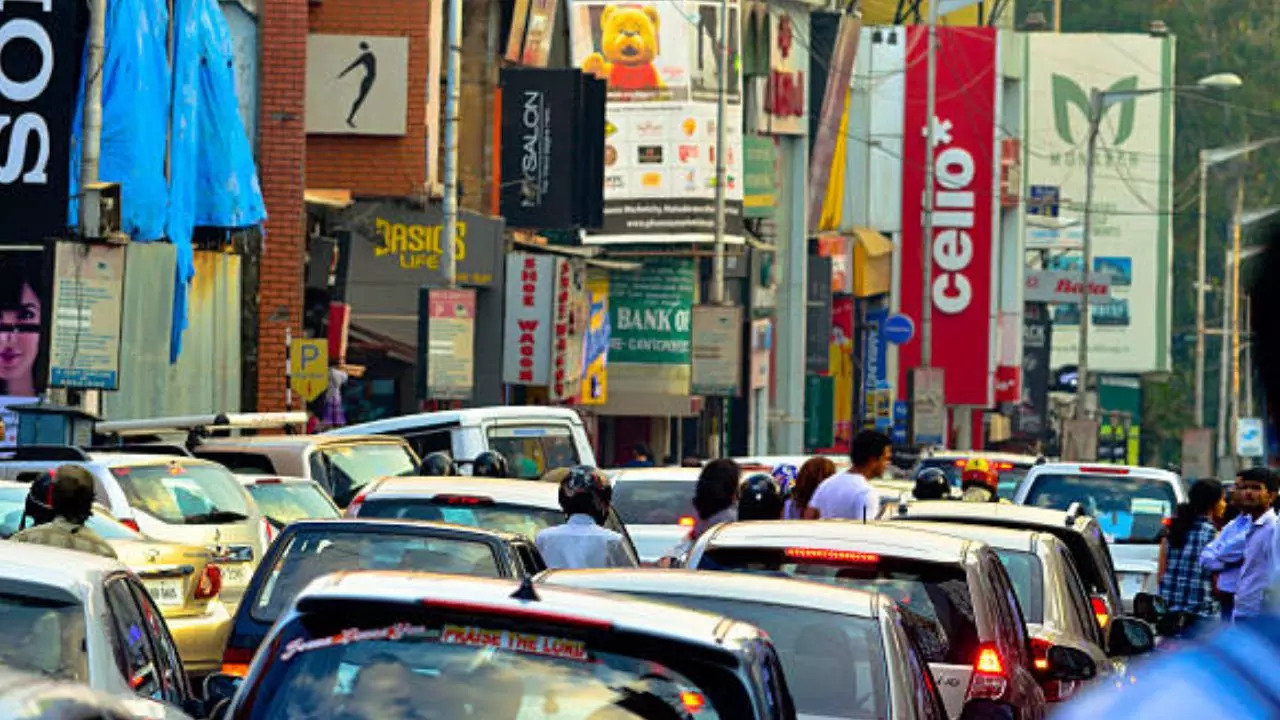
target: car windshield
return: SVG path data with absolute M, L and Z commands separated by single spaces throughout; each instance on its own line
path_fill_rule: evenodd
M 1158 543 L 1162 534 L 1164 521 L 1178 504 L 1173 484 L 1162 479 L 1127 475 L 1100 474 L 1043 474 L 1035 477 L 1026 497 L 1025 504 L 1036 507 L 1066 510 L 1074 503 L 1079 503 L 1085 513 L 1095 518 L 1108 542 L 1150 544 Z
M 366 442 L 341 445 L 326 445 L 317 453 L 323 460 L 324 472 L 328 473 L 328 484 L 332 489 L 335 502 L 344 508 L 357 493 L 371 482 L 384 477 L 399 476 L 411 476 L 417 473 L 417 461 L 410 449 L 397 443 L 382 443 Z
M 711 548 L 703 556 L 698 569 L 741 571 L 775 575 L 875 591 L 897 600 L 902 606 L 904 620 L 929 662 L 970 665 L 978 650 L 978 635 L 973 605 L 965 571 L 960 566 L 864 553 L 804 548 Z
M 26 583 L 0 580 L 0 664 L 58 679 L 83 682 L 88 681 L 85 644 L 86 638 L 83 606 L 67 598 L 63 600 L 47 597 L 43 589 L 38 588 L 33 592 Z
M 322 519 L 339 517 L 340 513 L 317 484 L 310 482 L 264 482 L 245 486 L 265 516 L 278 524 L 285 525 L 301 519 Z
M 676 525 L 683 518 L 692 518 L 694 514 L 692 503 L 694 483 L 677 482 L 657 480 L 624 480 L 614 484 L 612 504 L 624 522 L 629 525 Z
M 346 606 L 339 611 L 304 615 L 283 627 L 262 661 L 246 717 L 280 720 L 332 717 L 347 720 L 450 720 L 469 717 L 502 720 L 555 717 L 570 720 L 666 720 L 740 718 L 755 716 L 746 688 L 726 668 L 677 652 L 683 648 L 650 641 L 631 647 L 623 640 L 604 634 L 587 640 L 556 630 L 516 631 L 503 626 L 501 619 L 486 618 L 454 624 L 429 617 L 425 612 L 355 611 Z
M 473 502 L 473 498 L 450 497 L 443 499 L 434 498 L 417 500 L 369 498 L 360 508 L 358 516 L 388 519 L 409 519 L 441 522 L 513 533 L 533 538 L 544 529 L 565 522 L 565 516 L 561 511 L 530 506 L 491 502 Z
M 1033 553 L 1003 549 L 993 549 L 1007 572 L 1023 611 L 1025 621 L 1029 623 L 1044 623 L 1043 574 L 1043 566 L 1038 556 Z
M 651 595 L 648 599 L 726 616 L 757 626 L 768 634 L 779 654 L 789 687 L 800 714 L 831 718 L 888 718 L 887 675 L 884 652 L 878 623 L 872 619 L 760 602 L 689 595 Z
M 165 523 L 197 525 L 234 523 L 247 519 L 251 513 L 249 502 L 241 486 L 229 472 L 220 466 L 174 463 L 138 466 L 118 466 L 111 469 L 132 507 L 139 509 Z
M 569 427 L 553 425 L 530 425 L 490 427 L 487 433 L 489 449 L 499 452 L 507 458 L 512 473 L 517 477 L 527 479 L 536 479 L 552 469 L 576 466 L 581 462 Z
M 354 570 L 390 570 L 419 571 L 489 577 L 499 577 L 498 562 L 488 544 L 474 541 L 369 530 L 347 531 L 318 530 L 294 533 L 267 573 L 255 596 L 250 599 L 253 618 L 269 624 L 279 617 L 301 590 L 318 577 L 335 572 Z

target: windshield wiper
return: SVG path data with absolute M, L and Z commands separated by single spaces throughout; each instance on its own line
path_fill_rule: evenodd
M 248 519 L 247 515 L 235 511 L 217 510 L 216 509 L 207 513 L 199 514 L 186 517 L 185 524 L 218 524 L 242 521 Z

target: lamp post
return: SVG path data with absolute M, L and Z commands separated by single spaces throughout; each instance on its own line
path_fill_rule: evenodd
M 1240 87 L 1244 82 L 1238 75 L 1231 73 L 1217 73 L 1203 78 L 1193 85 L 1114 91 L 1101 91 L 1095 88 L 1090 92 L 1089 127 L 1086 160 L 1086 186 L 1083 225 L 1083 265 L 1082 269 L 1083 293 L 1079 326 L 1078 369 L 1076 412 L 1076 419 L 1085 419 L 1085 399 L 1088 383 L 1088 331 L 1091 312 L 1089 286 L 1091 278 L 1092 250 L 1092 213 L 1096 148 L 1101 119 L 1106 109 L 1115 103 L 1147 95 L 1186 91 L 1201 91 L 1209 89 L 1226 89 Z

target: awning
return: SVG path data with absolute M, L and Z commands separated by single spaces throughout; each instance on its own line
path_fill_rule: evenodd
M 352 194 L 350 190 L 304 189 L 304 200 L 305 204 L 337 209 L 345 209 L 353 204 Z
M 892 283 L 892 254 L 895 246 L 892 241 L 873 229 L 862 227 L 855 227 L 852 232 L 854 239 L 854 296 L 861 298 L 884 294 L 890 291 Z
M 612 271 L 629 272 L 638 270 L 643 267 L 643 262 L 612 259 L 607 259 L 600 256 L 602 248 L 555 245 L 531 242 L 516 238 L 512 240 L 513 248 L 517 250 L 526 250 L 582 259 L 586 265 Z

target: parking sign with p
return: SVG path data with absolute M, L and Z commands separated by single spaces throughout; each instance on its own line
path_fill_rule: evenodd
M 296 339 L 292 341 L 290 352 L 290 387 L 307 401 L 312 401 L 326 390 L 328 382 L 328 339 Z

